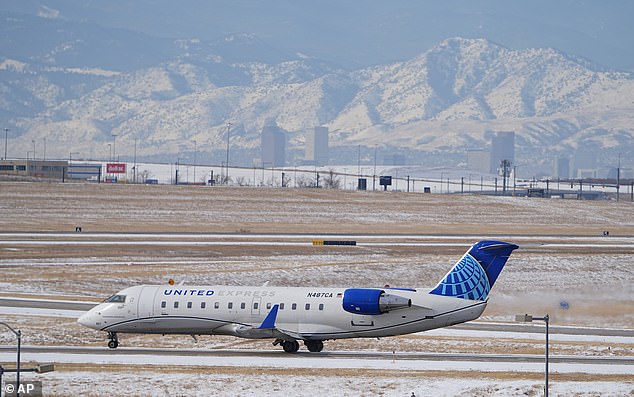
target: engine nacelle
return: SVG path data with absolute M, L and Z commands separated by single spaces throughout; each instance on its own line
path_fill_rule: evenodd
M 386 294 L 385 291 L 378 289 L 365 289 L 348 289 L 344 291 L 343 302 L 343 309 L 348 312 L 356 314 L 369 315 L 376 315 L 385 313 L 393 310 L 411 307 L 411 300 L 397 295 Z

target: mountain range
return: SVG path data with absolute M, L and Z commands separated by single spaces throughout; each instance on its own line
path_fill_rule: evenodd
M 79 157 L 101 159 L 108 157 L 111 143 L 119 155 L 131 157 L 135 140 L 138 156 L 169 159 L 191 157 L 194 151 L 208 163 L 220 163 L 227 138 L 227 122 L 231 123 L 230 141 L 236 161 L 251 166 L 251 157 L 259 157 L 260 133 L 264 125 L 273 121 L 288 133 L 289 148 L 296 151 L 289 164 L 302 157 L 304 131 L 315 126 L 328 126 L 331 147 L 380 147 L 384 151 L 455 155 L 458 163 L 467 149 L 486 148 L 494 131 L 516 131 L 517 160 L 540 162 L 544 168 L 556 156 L 572 156 L 577 149 L 592 150 L 605 165 L 619 152 L 626 158 L 634 153 L 634 79 L 630 73 L 614 71 L 551 48 L 510 49 L 485 39 L 447 38 L 413 59 L 350 70 L 311 56 L 276 49 L 253 34 L 231 34 L 214 41 L 195 39 L 170 39 L 43 16 L 36 17 L 9 13 L 4 33 L 0 61 L 0 116 L 9 130 L 9 157 L 23 157 L 35 147 L 38 154 L 42 153 L 44 139 L 48 156 L 66 158 L 70 152 L 80 153 Z M 334 162 L 357 163 L 344 152 Z M 424 163 L 424 154 L 407 162 Z M 36 24 L 38 35 L 30 34 Z

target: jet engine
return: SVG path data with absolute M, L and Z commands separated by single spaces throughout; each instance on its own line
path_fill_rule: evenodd
M 387 294 L 384 290 L 376 289 L 363 289 L 348 289 L 344 291 L 343 302 L 343 309 L 348 312 L 356 314 L 369 315 L 376 315 L 385 313 L 393 310 L 411 307 L 411 299 L 405 298 L 397 295 Z

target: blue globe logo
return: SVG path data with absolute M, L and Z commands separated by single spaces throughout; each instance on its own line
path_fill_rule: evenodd
M 481 265 L 470 255 L 465 255 L 455 267 L 449 272 L 445 278 L 439 285 L 443 295 L 473 300 L 486 300 L 490 291 L 490 287 L 487 275 Z

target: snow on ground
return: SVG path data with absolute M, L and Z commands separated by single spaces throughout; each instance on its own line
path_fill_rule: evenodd
M 130 372 L 127 368 L 116 372 L 90 371 L 51 372 L 31 379 L 43 381 L 44 395 L 100 396 L 99 390 L 107 390 L 108 396 L 288 396 L 304 397 L 325 396 L 393 396 L 408 397 L 415 396 L 462 397 L 485 396 L 531 396 L 543 394 L 544 383 L 541 378 L 508 380 L 477 377 L 428 376 L 412 373 L 348 377 L 342 376 L 320 375 L 318 370 L 314 375 L 293 375 L 282 373 L 219 374 L 204 370 L 199 373 L 159 372 L 149 370 Z M 630 396 L 634 387 L 634 382 L 559 382 L 550 380 L 549 392 L 554 396 Z

